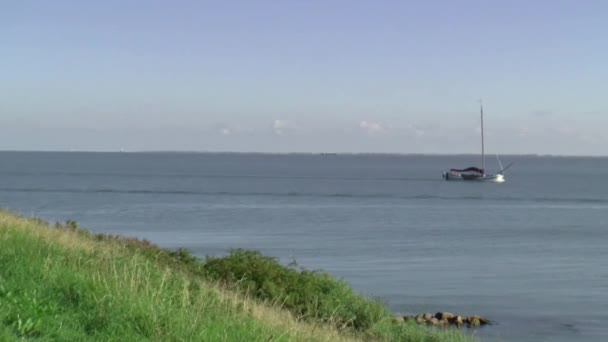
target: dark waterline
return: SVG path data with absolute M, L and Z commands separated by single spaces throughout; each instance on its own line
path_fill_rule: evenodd
M 225 254 L 230 247 L 255 248 L 289 263 L 294 258 L 304 267 L 324 270 L 343 278 L 358 290 L 385 300 L 394 311 L 409 313 L 444 310 L 465 314 L 479 314 L 497 321 L 497 325 L 481 329 L 474 334 L 484 340 L 513 341 L 595 341 L 607 338 L 608 298 L 607 232 L 608 187 L 606 158 L 583 158 L 519 156 L 503 157 L 503 162 L 516 161 L 504 184 L 482 183 L 452 183 L 441 181 L 441 169 L 477 163 L 477 156 L 324 155 L 204 154 L 197 153 L 72 153 L 0 152 L 0 207 L 55 221 L 74 219 L 93 231 L 129 235 L 148 239 L 165 247 L 187 247 L 199 256 Z

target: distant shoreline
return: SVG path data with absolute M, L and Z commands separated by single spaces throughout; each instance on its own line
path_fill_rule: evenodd
M 125 150 L 121 151 L 97 150 L 9 150 L 0 150 L 0 153 L 64 153 L 68 154 L 73 153 L 100 154 L 195 154 L 218 155 L 253 155 L 286 156 L 298 155 L 307 156 L 385 156 L 408 157 L 471 157 L 469 156 L 479 157 L 477 153 L 401 153 L 379 152 L 263 152 L 249 151 L 245 152 L 237 151 L 212 151 L 180 150 Z M 498 154 L 499 156 L 525 158 L 595 158 L 599 159 L 608 158 L 608 155 L 585 155 L 553 154 L 517 154 L 507 153 L 505 154 Z M 488 159 L 492 156 L 488 154 Z

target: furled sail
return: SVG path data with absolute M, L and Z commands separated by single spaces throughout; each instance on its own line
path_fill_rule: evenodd
M 484 174 L 484 170 L 480 168 L 474 167 L 469 167 L 465 169 L 452 169 L 449 171 L 456 172 L 475 172 L 477 173 Z

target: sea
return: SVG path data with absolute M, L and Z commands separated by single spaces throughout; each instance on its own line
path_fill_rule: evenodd
M 442 181 L 441 171 L 453 167 L 479 166 L 479 155 L 293 154 L 184 153 L 0 152 L 0 207 L 52 222 L 74 220 L 90 231 L 138 237 L 168 248 L 186 248 L 199 257 L 224 255 L 234 248 L 254 249 L 288 263 L 294 260 L 302 267 L 325 271 L 347 282 L 359 292 L 385 302 L 395 313 L 408 314 L 443 311 L 464 315 L 481 315 L 496 323 L 466 332 L 483 341 L 608 341 L 608 157 L 501 156 L 503 164 L 515 163 L 506 173 L 504 183 Z M 487 157 L 486 168 L 499 168 L 494 157 Z

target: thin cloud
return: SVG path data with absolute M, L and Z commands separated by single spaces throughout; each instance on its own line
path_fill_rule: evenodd
M 580 113 L 581 115 L 590 116 L 604 116 L 608 115 L 608 111 L 600 110 L 594 110 L 592 111 L 588 111 Z
M 230 136 L 244 134 L 253 132 L 253 129 L 249 128 L 239 125 L 224 124 L 220 124 L 215 127 L 215 128 L 220 135 L 225 136 Z
M 517 132 L 520 137 L 527 137 L 530 133 L 530 128 L 527 126 L 521 126 L 523 127 L 519 127 L 518 132 Z
M 383 133 L 386 129 L 381 123 L 377 122 L 371 122 L 364 120 L 360 122 L 359 127 L 365 131 L 366 131 L 369 136 L 375 136 Z
M 572 126 L 563 123 L 554 128 L 554 131 L 560 135 L 569 137 L 574 136 L 578 134 L 577 130 Z
M 412 124 L 408 124 L 407 127 L 408 132 L 412 135 L 419 138 L 425 135 L 426 134 L 426 130 L 421 127 Z
M 293 122 L 285 120 L 281 120 L 277 119 L 276 121 L 275 119 L 272 125 L 272 129 L 275 135 L 282 136 L 286 135 L 287 133 L 296 129 L 297 125 Z
M 540 117 L 544 117 L 549 116 L 553 114 L 553 112 L 549 110 L 544 109 L 542 110 L 536 110 L 531 113 L 533 116 Z

